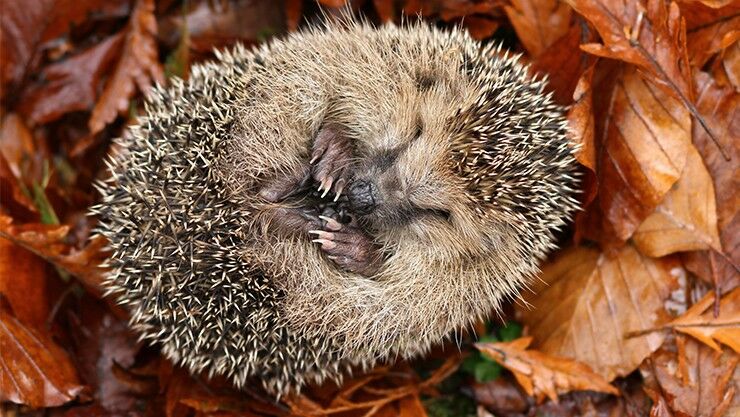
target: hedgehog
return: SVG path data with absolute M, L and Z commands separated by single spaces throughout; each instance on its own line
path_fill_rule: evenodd
M 520 291 L 537 272 L 537 265 L 556 244 L 554 233 L 566 225 L 577 208 L 578 177 L 573 145 L 568 140 L 564 109 L 553 102 L 544 78 L 532 77 L 520 60 L 497 45 L 478 43 L 461 29 L 442 30 L 420 23 L 374 27 L 366 22 L 344 21 L 315 25 L 250 50 L 240 46 L 216 54 L 216 61 L 193 65 L 188 81 L 176 80 L 149 93 L 145 114 L 116 143 L 119 150 L 107 160 L 111 176 L 97 185 L 102 198 L 91 212 L 99 218 L 97 232 L 107 238 L 112 253 L 105 288 L 131 311 L 130 325 L 145 339 L 160 345 L 164 355 L 193 372 L 224 376 L 240 388 L 254 379 L 276 396 L 299 391 L 304 385 L 340 380 L 352 372 L 395 360 L 417 357 L 489 316 Z

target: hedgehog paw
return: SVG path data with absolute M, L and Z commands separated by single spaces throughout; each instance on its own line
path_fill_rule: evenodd
M 315 180 L 319 182 L 319 190 L 324 198 L 331 190 L 335 195 L 334 201 L 338 200 L 349 181 L 349 173 L 352 160 L 352 147 L 349 139 L 344 136 L 337 128 L 331 125 L 328 125 L 321 128 L 316 137 L 313 145 L 310 163 L 313 167 L 313 176 Z
M 381 257 L 378 249 L 369 236 L 356 227 L 345 225 L 330 217 L 320 216 L 325 222 L 325 230 L 312 230 L 308 232 L 314 236 L 313 242 L 320 244 L 322 251 L 338 266 L 344 270 L 366 276 L 373 276 L 378 270 L 381 263 Z
M 322 226 L 322 221 L 315 210 L 310 209 L 286 207 L 278 207 L 271 210 L 271 215 L 270 222 L 273 228 L 287 235 L 291 235 L 299 231 L 305 233 Z
M 288 176 L 275 178 L 267 182 L 259 191 L 259 196 L 271 203 L 277 203 L 308 189 L 311 178 L 309 167 L 304 167 L 293 174 Z

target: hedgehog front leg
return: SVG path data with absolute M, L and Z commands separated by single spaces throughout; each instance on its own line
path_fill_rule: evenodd
M 321 248 L 334 263 L 344 270 L 366 276 L 372 276 L 378 271 L 382 263 L 382 256 L 378 247 L 373 243 L 371 238 L 359 228 L 352 225 L 345 225 L 332 218 L 324 216 L 319 216 L 325 223 L 324 230 L 312 230 L 308 233 L 316 236 L 313 242 L 321 244 Z
M 316 137 L 313 144 L 310 163 L 313 167 L 313 177 L 320 184 L 319 189 L 323 197 L 330 191 L 334 192 L 335 196 L 335 202 L 340 197 L 342 192 L 349 181 L 350 171 L 350 166 L 352 162 L 352 146 L 350 140 L 341 132 L 339 128 L 330 124 L 328 124 L 321 128 Z

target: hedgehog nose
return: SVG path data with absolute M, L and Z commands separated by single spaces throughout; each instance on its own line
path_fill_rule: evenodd
M 375 191 L 373 186 L 370 182 L 363 180 L 356 180 L 351 185 L 348 191 L 348 198 L 353 212 L 357 215 L 365 215 L 369 214 L 375 210 L 376 206 Z

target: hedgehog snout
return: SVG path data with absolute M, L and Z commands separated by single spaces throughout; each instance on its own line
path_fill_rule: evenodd
M 356 180 L 352 182 L 347 193 L 348 198 L 353 212 L 358 215 L 366 215 L 371 213 L 377 208 L 377 194 L 375 189 L 371 182 L 364 180 Z

